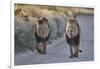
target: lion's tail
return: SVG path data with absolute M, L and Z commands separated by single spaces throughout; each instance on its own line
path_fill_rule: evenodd
M 79 50 L 80 54 L 82 51 L 83 50 Z

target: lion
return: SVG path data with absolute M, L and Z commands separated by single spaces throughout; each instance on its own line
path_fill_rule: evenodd
M 46 18 L 41 18 L 43 17 L 39 18 L 37 23 L 36 28 L 35 35 L 37 44 L 36 45 L 36 49 L 38 53 L 42 54 L 46 54 L 46 50 L 47 44 L 46 43 L 48 40 L 50 32 L 49 29 L 48 19 Z
M 79 51 L 82 52 L 79 48 L 80 42 L 80 28 L 75 16 L 71 16 L 67 19 L 66 28 L 66 38 L 67 42 L 69 45 L 70 53 L 70 57 L 69 55 L 70 58 L 79 57 Z

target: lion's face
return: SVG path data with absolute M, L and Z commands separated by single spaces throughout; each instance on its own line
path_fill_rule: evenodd
M 37 35 L 44 38 L 48 36 L 49 32 L 48 21 L 46 18 L 40 18 L 38 21 L 37 29 L 36 33 L 37 31 Z
M 66 32 L 69 38 L 73 37 L 77 35 L 79 31 L 78 30 L 77 21 L 74 19 L 69 19 L 68 23 L 67 21 L 68 24 L 67 25 Z

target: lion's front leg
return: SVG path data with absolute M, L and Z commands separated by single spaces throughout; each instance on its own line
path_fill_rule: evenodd
M 69 47 L 70 49 L 70 56 L 68 57 L 73 58 L 74 58 L 74 48 L 71 44 Z
M 42 54 L 46 54 L 46 46 L 47 48 L 46 42 L 44 42 L 42 48 L 41 52 Z
M 77 57 L 79 56 L 79 45 L 75 46 L 74 47 L 75 52 L 74 56 Z
M 44 42 L 45 43 L 41 42 L 38 42 L 36 48 L 38 52 L 38 53 L 42 54 L 46 54 L 46 43 Z

